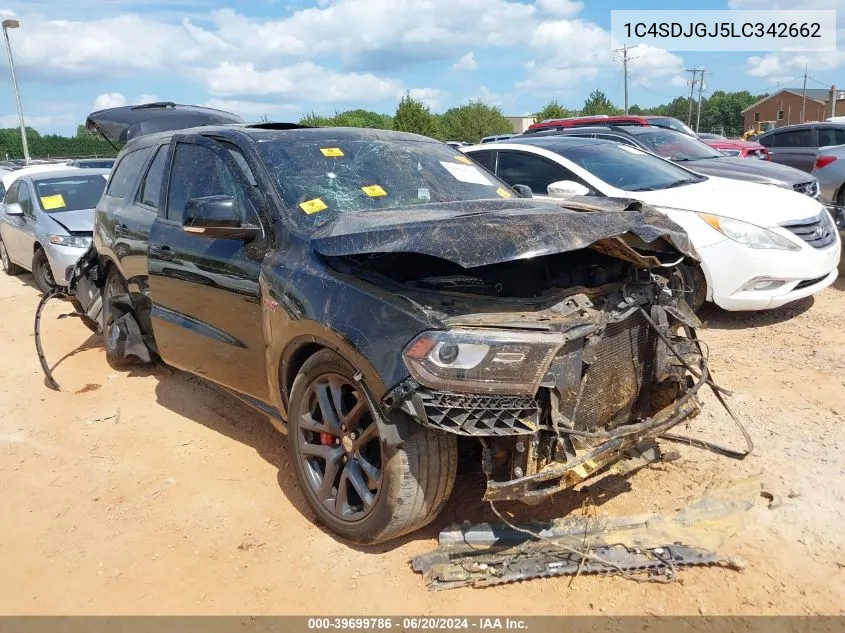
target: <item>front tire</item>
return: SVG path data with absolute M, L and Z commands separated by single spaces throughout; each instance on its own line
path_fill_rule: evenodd
M 15 276 L 25 272 L 23 268 L 11 262 L 3 240 L 0 237 L 0 262 L 2 265 L 3 271 L 8 275 Z
M 433 520 L 442 509 L 453 487 L 457 465 L 457 436 L 416 426 L 413 433 L 398 446 L 388 446 L 382 440 L 379 422 L 353 377 L 356 372 L 345 360 L 331 350 L 323 350 L 310 357 L 301 368 L 292 387 L 289 411 L 288 438 L 290 450 L 304 496 L 320 522 L 337 535 L 349 541 L 362 544 L 383 542 L 419 529 Z
M 699 265 L 692 266 L 685 264 L 680 264 L 678 269 L 686 291 L 684 297 L 692 310 L 696 313 L 700 311 L 706 301 L 707 291 L 707 285 L 706 278 Z
M 48 294 L 56 288 L 55 280 L 46 254 L 42 248 L 37 248 L 34 253 L 32 263 L 32 273 L 35 284 L 42 293 Z

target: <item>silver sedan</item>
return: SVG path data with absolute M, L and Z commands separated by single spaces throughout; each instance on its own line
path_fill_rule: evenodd
M 41 291 L 46 293 L 58 286 L 66 286 L 66 270 L 74 264 L 91 243 L 93 228 L 93 211 L 104 191 L 110 169 L 59 168 L 54 170 L 23 174 L 9 183 L 0 211 L 0 259 L 5 272 L 13 276 L 27 270 L 32 272 L 35 283 Z

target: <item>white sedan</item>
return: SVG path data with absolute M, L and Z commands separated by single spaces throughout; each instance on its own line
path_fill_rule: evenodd
M 686 230 L 701 259 L 701 266 L 684 272 L 690 292 L 689 302 L 696 310 L 707 299 L 727 310 L 758 310 L 774 308 L 818 292 L 836 281 L 842 244 L 830 214 L 816 199 L 777 187 L 701 175 L 655 155 L 608 141 L 560 136 L 514 138 L 507 141 L 459 148 L 510 185 L 527 185 L 537 198 L 561 198 L 588 195 L 635 199 L 657 207 Z

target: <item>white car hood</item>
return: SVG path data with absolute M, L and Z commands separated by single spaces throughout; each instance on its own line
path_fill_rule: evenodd
M 764 227 L 773 227 L 786 222 L 814 217 L 824 209 L 816 199 L 776 186 L 744 182 L 727 178 L 709 177 L 706 181 L 658 191 L 640 192 L 628 192 L 629 196 L 654 206 L 708 213 L 749 222 Z

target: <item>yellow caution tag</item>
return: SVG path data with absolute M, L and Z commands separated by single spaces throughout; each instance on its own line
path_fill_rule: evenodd
M 344 156 L 343 151 L 339 148 L 321 148 L 321 152 L 324 156 L 329 157 L 340 157 Z
M 463 155 L 455 156 L 455 160 L 467 164 L 472 164 L 472 160 L 468 157 Z
M 49 196 L 44 196 L 40 198 L 42 206 L 44 210 L 51 210 L 55 209 L 64 208 L 66 204 L 61 194 L 57 194 Z
M 370 197 L 377 197 L 386 196 L 387 192 L 379 185 L 372 185 L 370 186 L 366 186 L 361 188 L 366 195 Z
M 316 198 L 300 203 L 299 205 L 306 214 L 311 214 L 319 212 L 328 208 L 321 198 Z
M 499 188 L 496 192 L 500 197 L 505 198 L 511 198 L 512 194 L 503 188 Z

